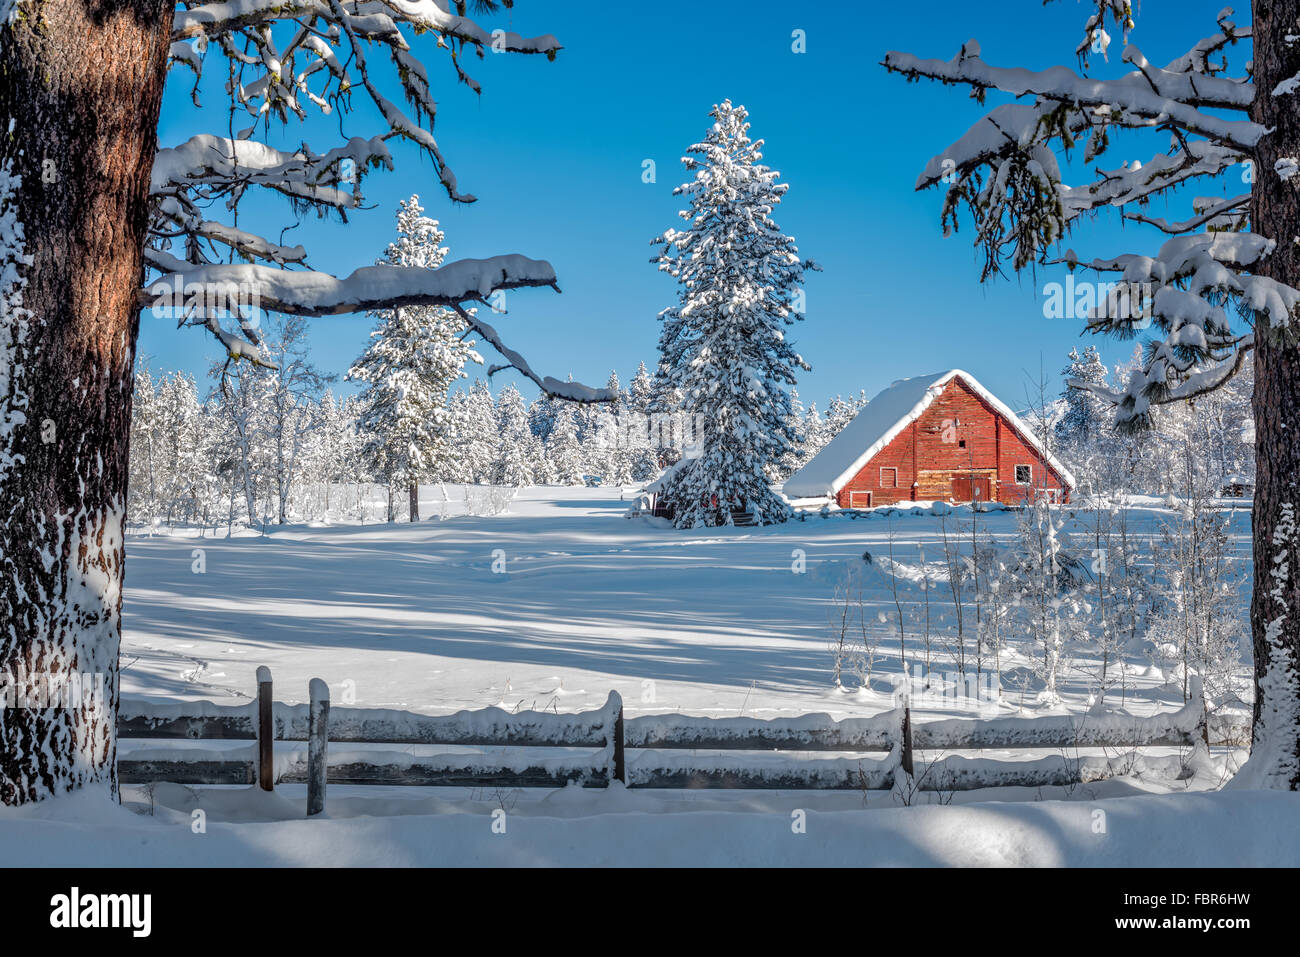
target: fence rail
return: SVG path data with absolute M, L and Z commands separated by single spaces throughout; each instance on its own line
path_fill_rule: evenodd
M 309 704 L 289 705 L 273 701 L 270 671 L 258 668 L 258 699 L 246 705 L 224 706 L 211 702 L 163 703 L 123 696 L 118 719 L 118 736 L 128 739 L 251 741 L 249 747 L 133 749 L 118 760 L 122 783 L 256 784 L 269 791 L 278 783 L 307 783 L 311 814 L 323 809 L 326 783 L 423 786 L 602 787 L 617 782 L 640 788 L 891 789 L 904 777 L 921 790 L 951 790 L 1012 785 L 1032 787 L 1090 782 L 1145 767 L 1176 778 L 1195 775 L 1205 744 L 1249 732 L 1226 721 L 1207 722 L 1199 693 L 1180 711 L 1144 718 L 1115 715 L 948 719 L 915 724 L 907 706 L 869 718 L 834 719 L 824 714 L 774 719 L 693 717 L 675 714 L 624 718 L 621 697 L 613 691 L 601 709 L 573 714 L 528 711 L 514 714 L 495 707 L 436 717 L 391 709 L 332 707 L 325 682 L 313 678 Z M 427 756 L 344 745 L 433 745 L 506 749 L 497 753 L 457 752 Z M 927 752 L 1053 749 L 1061 753 L 1027 760 L 944 755 L 925 760 Z M 1151 747 L 1191 748 L 1191 755 L 1141 756 L 1136 752 Z M 275 754 L 274 741 L 306 742 L 309 747 Z M 1106 750 L 1105 755 L 1079 755 L 1083 748 Z M 808 759 L 817 752 L 838 752 L 842 756 Z

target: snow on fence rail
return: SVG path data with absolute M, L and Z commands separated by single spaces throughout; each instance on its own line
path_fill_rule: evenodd
M 178 703 L 123 697 L 118 720 L 119 736 L 138 739 L 249 740 L 257 743 L 244 749 L 162 748 L 129 751 L 118 762 L 123 783 L 254 784 L 270 791 L 276 782 L 308 784 L 310 808 L 323 809 L 326 780 L 338 784 L 454 786 L 561 787 L 573 782 L 597 788 L 617 781 L 639 788 L 890 789 L 901 781 L 921 790 L 958 790 L 997 786 L 1040 786 L 1084 783 L 1144 768 L 1168 777 L 1188 777 L 1197 772 L 1212 735 L 1239 739 L 1244 730 L 1222 720 L 1208 723 L 1199 693 L 1178 712 L 1145 718 L 1116 715 L 1072 715 L 1029 718 L 945 719 L 914 725 L 907 706 L 873 717 L 835 720 L 825 713 L 775 719 L 693 717 L 676 714 L 643 716 L 625 721 L 620 695 L 613 691 L 601 709 L 573 714 L 528 711 L 514 714 L 495 707 L 436 717 L 391 709 L 331 708 L 325 683 L 313 680 L 311 704 L 291 705 L 273 702 L 269 669 L 258 668 L 258 700 L 242 706 L 222 706 L 209 701 Z M 928 763 L 918 761 L 915 752 L 1049 749 L 1062 753 L 1027 761 L 946 755 Z M 501 749 L 492 753 L 448 753 L 429 756 L 362 748 L 326 748 L 340 744 L 467 746 Z M 1191 755 L 1139 756 L 1138 749 L 1163 746 L 1193 749 Z M 275 755 L 273 741 L 308 742 L 308 750 Z M 1114 750 L 1116 754 L 1079 756 L 1082 747 Z M 809 752 L 840 752 L 842 756 L 808 759 Z M 539 756 L 535 749 L 581 749 Z

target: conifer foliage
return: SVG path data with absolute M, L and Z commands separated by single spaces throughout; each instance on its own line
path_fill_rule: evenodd
M 757 524 L 779 523 L 789 518 L 789 505 L 769 486 L 768 469 L 788 456 L 795 439 L 789 390 L 796 382 L 796 371 L 810 369 L 786 336 L 786 328 L 802 317 L 804 271 L 817 266 L 801 259 L 793 238 L 783 234 L 771 215 L 789 187 L 777 181 L 779 174 L 761 163 L 763 141 L 750 139 L 746 108 L 724 101 L 711 111 L 714 123 L 705 140 L 690 147 L 683 163 L 693 178 L 673 192 L 690 202 L 679 214 L 689 225 L 682 231 L 670 229 L 652 241 L 662 247 L 654 262 L 679 282 L 679 303 L 661 313 L 660 374 L 662 391 L 676 390 L 682 397 L 682 411 L 695 417 L 702 430 L 695 449 L 668 478 L 661 499 L 674 510 L 674 524 L 683 528 L 732 524 L 732 509 L 750 513 Z
M 462 367 L 469 360 L 482 364 L 464 323 L 454 310 L 440 306 L 409 306 L 375 312 L 380 321 L 366 350 L 349 371 L 348 378 L 363 381 L 361 430 L 367 437 L 365 452 L 376 474 L 384 476 L 388 483 L 402 482 L 410 491 L 410 521 L 418 520 L 418 483 L 439 471 L 450 452 L 448 434 L 451 424 L 447 403 L 448 388 L 465 374 Z M 397 219 L 398 240 L 389 245 L 381 264 L 436 269 L 445 258 L 444 234 L 436 221 L 424 216 L 417 194 L 399 204 Z

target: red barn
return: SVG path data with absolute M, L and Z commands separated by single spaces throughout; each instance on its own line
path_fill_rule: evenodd
M 786 481 L 783 491 L 788 499 L 824 499 L 844 508 L 863 508 L 909 500 L 967 502 L 977 500 L 1020 504 L 1032 495 L 1046 495 L 1055 501 L 1067 502 L 1075 480 L 1013 412 L 965 371 L 953 370 L 897 381 L 870 401 L 848 425 L 812 459 Z

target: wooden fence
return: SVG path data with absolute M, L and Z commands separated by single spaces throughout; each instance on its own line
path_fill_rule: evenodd
M 612 691 L 602 709 L 572 714 L 486 709 L 436 716 L 384 709 L 331 707 L 326 683 L 313 678 L 308 704 L 274 703 L 270 671 L 258 668 L 258 700 L 238 707 L 207 702 L 161 703 L 123 697 L 117 724 L 120 738 L 253 742 L 245 747 L 132 749 L 118 760 L 122 783 L 255 784 L 270 791 L 276 783 L 307 783 L 311 814 L 323 809 L 326 784 L 504 787 L 604 787 L 616 782 L 642 788 L 891 789 L 903 775 L 914 789 L 947 791 L 996 786 L 1040 786 L 1085 783 L 1143 768 L 1172 777 L 1191 777 L 1204 745 L 1249 732 L 1230 722 L 1207 722 L 1199 694 L 1180 711 L 1147 718 L 1084 715 L 1025 718 L 956 718 L 914 724 L 907 706 L 869 718 L 834 719 L 824 714 L 770 720 L 652 715 L 625 720 L 620 695 Z M 495 749 L 492 753 L 464 751 L 423 756 L 356 745 L 428 745 Z M 1029 760 L 948 755 L 949 751 L 1050 750 L 1058 753 Z M 1179 748 L 1182 754 L 1148 757 L 1140 752 L 1153 747 Z M 275 741 L 307 743 L 307 748 L 275 752 Z M 811 752 L 839 752 L 841 756 L 809 759 Z M 1103 755 L 1080 755 L 1082 749 L 1102 749 Z

